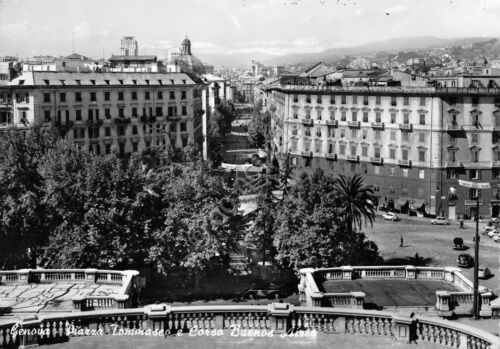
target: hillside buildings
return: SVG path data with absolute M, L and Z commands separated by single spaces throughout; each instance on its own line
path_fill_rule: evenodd
M 289 158 L 297 174 L 320 168 L 329 173 L 360 174 L 365 177 L 367 183 L 374 186 L 380 208 L 433 215 L 442 214 L 455 219 L 458 215 L 475 216 L 475 192 L 459 186 L 458 179 L 486 182 L 490 182 L 492 190 L 482 192 L 480 216 L 498 216 L 500 212 L 500 89 L 494 84 L 481 85 L 475 88 L 459 87 L 451 88 L 439 87 L 432 81 L 425 82 L 404 74 L 392 74 L 391 80 L 384 74 L 364 80 L 365 73 L 356 77 L 354 71 L 343 71 L 341 78 L 335 80 L 309 79 L 282 79 L 272 84 L 261 86 L 260 98 L 273 115 L 272 126 L 274 138 L 273 152 L 281 160 Z M 498 85 L 500 78 L 488 77 Z M 360 83 L 349 83 L 349 79 L 357 79 Z

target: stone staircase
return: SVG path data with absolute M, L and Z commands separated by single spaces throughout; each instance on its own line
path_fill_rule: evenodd
M 246 258 L 244 255 L 237 253 L 231 253 L 230 256 L 230 260 L 229 264 L 231 268 L 235 269 L 237 271 L 237 275 L 249 275 L 251 272 L 248 267 L 248 263 Z

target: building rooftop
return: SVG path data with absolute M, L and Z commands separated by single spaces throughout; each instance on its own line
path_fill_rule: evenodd
M 99 85 L 103 86 L 112 85 L 150 85 L 154 86 L 177 85 L 194 85 L 197 83 L 188 74 L 180 73 L 139 73 L 117 72 L 64 72 L 32 71 L 30 72 L 25 72 L 20 76 L 10 82 L 9 86 L 90 86 Z
M 111 62 L 115 62 L 136 61 L 141 61 L 145 62 L 148 61 L 155 62 L 157 61 L 157 57 L 153 55 L 114 55 L 108 60 Z

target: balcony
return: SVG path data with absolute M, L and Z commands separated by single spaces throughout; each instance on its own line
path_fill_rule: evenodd
M 371 163 L 376 164 L 383 165 L 383 163 L 384 161 L 382 157 L 371 157 L 370 160 Z
M 357 121 L 349 121 L 348 123 L 348 127 L 351 128 L 360 128 L 361 126 L 361 122 Z
M 87 122 L 86 122 L 88 126 L 101 126 L 103 124 L 103 120 L 87 120 Z
M 412 132 L 413 130 L 413 125 L 411 124 L 403 124 L 405 123 L 401 124 L 400 122 L 399 126 L 400 130 L 404 132 Z
M 372 122 L 371 125 L 373 129 L 375 129 L 384 130 L 385 126 L 386 125 L 382 122 Z
M 304 119 L 301 119 L 301 122 L 303 125 L 307 125 L 312 126 L 313 124 L 313 120 L 311 119 L 307 119 L 308 118 Z
M 7 98 L 0 98 L 0 109 L 11 108 L 12 104 L 12 100 Z
M 347 155 L 347 161 L 354 162 L 359 162 L 359 156 L 357 155 Z
M 500 167 L 500 160 L 493 160 L 491 166 L 494 167 Z
M 336 120 L 325 120 L 326 124 L 326 125 L 336 127 L 338 127 L 338 121 Z
M 447 124 L 449 125 L 445 125 L 445 128 L 446 132 L 451 133 L 458 132 L 462 132 L 463 130 L 462 126 L 457 124 Z
M 457 168 L 462 166 L 461 162 L 456 160 L 454 161 L 449 161 L 445 162 L 444 166 L 450 168 Z
M 72 128 L 74 124 L 73 121 L 63 122 L 56 121 L 54 126 L 62 129 L 66 128 L 67 129 Z
M 410 160 L 398 160 L 398 165 L 402 167 L 411 167 L 412 165 L 412 161 Z
M 336 161 L 337 159 L 337 154 L 329 153 L 327 153 L 324 155 L 326 159 L 332 160 Z
M 300 154 L 305 157 L 312 157 L 312 152 L 305 151 L 301 151 Z
M 129 124 L 131 122 L 131 118 L 115 118 L 114 120 L 115 124 L 120 125 L 120 124 L 122 125 Z

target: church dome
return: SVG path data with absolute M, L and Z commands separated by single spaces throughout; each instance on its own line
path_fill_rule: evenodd
M 190 40 L 186 37 L 182 42 L 181 55 L 177 58 L 177 62 L 180 67 L 182 72 L 188 73 L 192 73 L 198 75 L 205 74 L 205 68 L 201 60 L 191 54 L 191 44 Z

